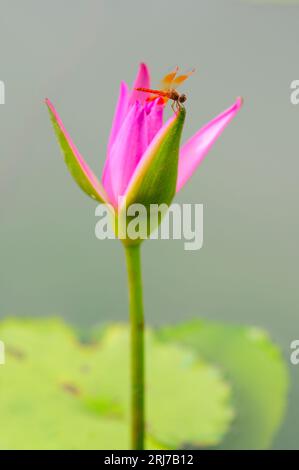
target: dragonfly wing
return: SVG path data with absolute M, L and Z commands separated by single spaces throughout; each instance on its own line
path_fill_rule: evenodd
M 180 85 L 187 79 L 195 72 L 195 68 L 184 74 L 178 75 L 180 76 L 175 77 L 172 83 L 173 88 L 177 88 Z
M 165 76 L 162 80 L 160 86 L 162 90 L 164 90 L 172 88 L 172 85 L 175 78 L 177 74 L 178 70 L 178 66 L 176 66 L 175 69 L 166 75 Z
M 151 101 L 155 100 L 159 96 L 160 96 L 160 100 L 164 102 L 165 103 L 169 100 L 168 96 L 163 96 L 163 92 L 164 93 L 166 94 L 169 90 L 177 88 L 180 84 L 184 82 L 188 77 L 194 73 L 195 69 L 190 70 L 190 71 L 185 73 L 178 76 L 177 75 L 178 71 L 178 67 L 176 65 L 175 69 L 168 73 L 162 80 L 160 86 L 160 90 L 161 94 L 160 95 L 159 90 L 151 90 L 154 92 L 148 96 L 147 101 Z M 153 93 L 156 91 L 158 93 Z

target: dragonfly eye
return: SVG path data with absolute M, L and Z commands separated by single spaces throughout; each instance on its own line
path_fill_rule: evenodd
M 187 99 L 186 95 L 185 94 L 181 94 L 183 95 L 180 95 L 179 100 L 180 103 L 184 103 Z

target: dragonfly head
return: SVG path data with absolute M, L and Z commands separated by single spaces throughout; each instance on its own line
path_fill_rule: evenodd
M 181 94 L 179 97 L 179 101 L 180 103 L 184 103 L 187 99 L 187 96 L 185 94 Z

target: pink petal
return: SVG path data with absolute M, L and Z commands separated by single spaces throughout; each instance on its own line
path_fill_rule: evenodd
M 178 178 L 176 191 L 178 192 L 190 177 L 206 155 L 214 143 L 221 134 L 225 128 L 237 113 L 242 105 L 242 98 L 238 98 L 234 104 L 229 108 L 207 124 L 181 147 L 178 171 Z
M 128 111 L 129 91 L 127 84 L 125 82 L 121 82 L 119 96 L 114 116 L 108 144 L 108 152 L 111 147 L 122 124 Z
M 66 163 L 72 175 L 79 185 L 86 193 L 102 202 L 107 202 L 107 195 L 102 185 L 87 164 L 76 147 L 65 128 L 61 119 L 53 105 L 49 99 L 46 99 L 45 102 L 52 114 L 56 125 L 64 137 L 68 145 L 68 148 L 62 148 L 65 155 Z
M 141 102 L 139 103 L 144 103 L 147 97 L 147 94 L 142 92 L 136 91 L 135 88 L 139 88 L 141 87 L 146 88 L 150 88 L 150 75 L 149 70 L 146 64 L 145 63 L 141 63 L 134 83 L 133 86 L 131 95 L 130 100 L 130 104 L 133 104 L 137 101 Z
M 107 185 L 110 187 L 112 183 L 107 183 L 110 176 L 107 172 L 108 172 L 108 162 L 109 158 L 108 157 L 112 146 L 124 120 L 128 111 L 129 95 L 129 90 L 127 85 L 125 82 L 121 82 L 119 96 L 115 111 L 111 130 L 108 145 L 107 151 L 107 155 L 104 166 L 102 174 L 102 180 L 105 180 Z
M 115 207 L 117 207 L 118 197 L 124 194 L 128 183 L 134 170 L 147 147 L 148 140 L 147 117 L 144 106 L 136 102 L 131 108 L 121 128 L 118 133 L 107 159 L 106 167 L 106 171 L 102 179 L 103 184 L 108 195 Z
M 150 143 L 161 128 L 163 124 L 163 120 L 164 102 L 159 99 L 147 103 L 146 108 L 146 112 L 148 116 L 148 143 Z

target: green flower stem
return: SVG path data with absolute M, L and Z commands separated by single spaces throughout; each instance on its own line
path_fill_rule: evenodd
M 131 440 L 132 449 L 140 450 L 144 449 L 144 355 L 144 320 L 143 307 L 140 245 L 125 246 L 128 277 L 129 301 L 130 316 L 131 338 L 131 430 Z

